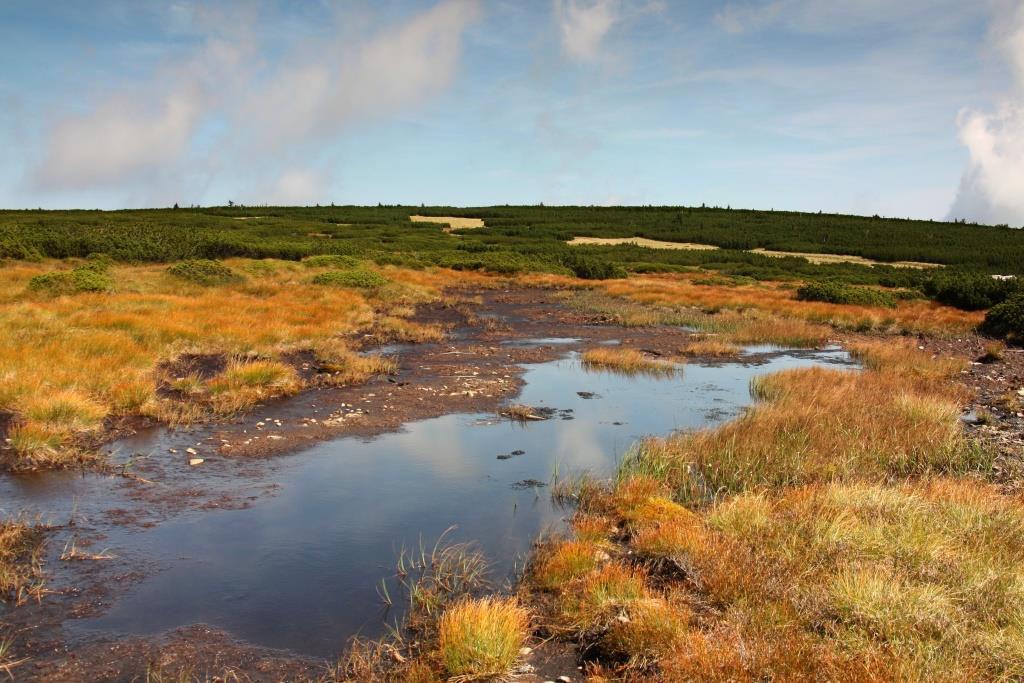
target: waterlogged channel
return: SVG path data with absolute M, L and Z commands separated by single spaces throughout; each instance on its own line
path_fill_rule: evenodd
M 195 623 L 207 623 L 247 642 L 318 656 L 335 656 L 352 635 L 376 636 L 401 616 L 397 586 L 391 588 L 397 607 L 386 611 L 377 590 L 382 577 L 392 576 L 399 549 L 431 544 L 451 526 L 448 541 L 474 541 L 491 561 L 496 582 L 511 577 L 539 534 L 562 527 L 566 511 L 553 504 L 545 486 L 554 474 L 586 470 L 608 476 L 625 451 L 640 437 L 717 424 L 736 415 L 751 402 L 748 383 L 756 375 L 817 364 L 851 365 L 848 355 L 838 350 L 758 352 L 746 362 L 690 364 L 676 377 L 626 376 L 583 370 L 575 353 L 557 361 L 527 367 L 524 390 L 515 402 L 555 409 L 553 419 L 521 425 L 486 414 L 455 414 L 408 424 L 404 430 L 372 439 L 344 438 L 326 442 L 285 460 L 274 476 L 276 490 L 244 509 L 183 513 L 148 530 L 113 530 L 103 542 L 113 553 L 148 557 L 157 569 L 116 596 L 112 606 L 97 617 L 67 622 L 65 627 L 80 635 L 99 632 L 148 635 Z

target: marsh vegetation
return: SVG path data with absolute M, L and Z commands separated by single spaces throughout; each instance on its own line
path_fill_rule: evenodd
M 433 482 L 435 496 L 469 506 L 482 534 L 504 538 L 510 522 L 493 509 L 498 489 L 464 478 L 508 469 L 519 480 L 499 483 L 532 541 L 554 514 L 537 492 L 546 483 L 569 523 L 537 542 L 515 584 L 503 588 L 485 580 L 486 554 L 461 543 L 402 557 L 378 596 L 391 606 L 402 600 L 404 621 L 389 638 L 358 641 L 327 677 L 356 680 L 481 680 L 506 676 L 529 662 L 530 647 L 551 643 L 573 651 L 593 680 L 730 680 L 827 678 L 831 680 L 1016 680 L 1024 677 L 1024 528 L 1015 463 L 965 427 L 971 361 L 1001 373 L 1024 336 L 1024 300 L 1018 280 L 991 276 L 1024 275 L 1024 236 L 1004 228 L 842 216 L 667 207 L 315 208 L 218 208 L 182 211 L 0 212 L 0 428 L 6 470 L 42 470 L 103 463 L 97 447 L 134 420 L 170 425 L 236 421 L 287 396 L 380 382 L 382 411 L 406 380 L 402 357 L 365 352 L 384 343 L 447 344 L 430 361 L 450 374 L 419 403 L 475 399 L 477 369 L 459 360 L 465 353 L 493 353 L 524 319 L 478 310 L 480 291 L 537 287 L 578 330 L 615 328 L 674 340 L 659 349 L 607 335 L 579 342 L 572 367 L 608 382 L 696 382 L 714 369 L 742 367 L 751 344 L 815 350 L 837 340 L 862 365 L 858 371 L 817 363 L 742 376 L 753 405 L 727 414 L 709 410 L 674 431 L 649 421 L 669 394 L 659 387 L 632 408 L 636 441 L 619 459 L 583 453 L 589 443 L 620 443 L 618 416 L 599 413 L 603 386 L 558 386 L 560 405 L 541 395 L 491 395 L 476 419 L 528 443 L 514 459 L 460 428 L 452 445 L 395 449 L 392 441 L 345 447 L 391 466 L 391 490 Z M 9 610 L 43 597 L 45 528 L 14 513 L 0 524 L 0 592 Z M 345 476 L 302 459 L 303 503 L 324 511 L 315 528 L 352 530 L 332 514 L 360 515 L 329 496 L 345 490 L 354 499 L 381 484 L 349 452 Z M 275 521 L 241 508 L 231 524 L 206 523 L 209 545 L 194 550 L 214 554 L 241 528 L 288 528 L 291 547 L 323 547 L 308 523 L 279 506 Z M 604 471 L 563 473 L 557 462 L 532 471 L 529 458 L 552 443 L 571 444 L 581 464 L 617 463 Z M 1005 413 L 1019 413 L 1019 386 L 1005 386 Z M 0 638 L 0 662 L 21 661 Z M 180 595 L 182 611 L 210 597 Z M 411 495 L 399 507 L 424 520 Z M 181 547 L 202 540 L 170 534 Z M 141 602 L 134 616 L 158 613 Z M 526 513 L 515 496 L 533 497 Z

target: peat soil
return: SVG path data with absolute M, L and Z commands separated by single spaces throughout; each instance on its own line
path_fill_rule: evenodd
M 369 437 L 401 429 L 405 423 L 453 413 L 496 412 L 522 389 L 523 364 L 549 361 L 596 344 L 623 344 L 654 356 L 675 354 L 691 335 L 678 327 L 625 328 L 564 305 L 564 291 L 547 289 L 449 291 L 465 303 L 455 306 L 434 303 L 418 308 L 414 321 L 447 325 L 450 334 L 442 343 L 386 344 L 372 334 L 353 342 L 363 352 L 395 356 L 399 372 L 358 386 L 319 388 L 263 405 L 231 422 L 172 429 L 156 426 L 120 424 L 111 433 L 122 437 L 104 447 L 107 465 L 101 469 L 0 476 L 0 501 L 31 500 L 46 512 L 41 520 L 50 530 L 46 553 L 47 589 L 41 600 L 16 607 L 0 604 L 0 638 L 10 641 L 13 659 L 26 659 L 12 671 L 20 681 L 143 680 L 154 675 L 175 676 L 185 671 L 201 679 L 234 676 L 242 680 L 291 680 L 324 675 L 328 663 L 233 641 L 228 635 L 200 624 L 152 637 L 69 636 L 61 626 L 67 620 L 101 614 L 119 593 L 156 569 L 145 557 L 114 557 L 104 549 L 105 530 L 115 526 L 145 530 L 186 511 L 245 508 L 262 496 L 273 495 L 279 458 L 341 436 Z M 519 677 L 521 681 L 579 677 L 570 651 L 547 645 L 537 647 L 530 659 L 536 672 Z M 0 511 L 7 515 L 27 511 L 10 509 L 0 502 Z

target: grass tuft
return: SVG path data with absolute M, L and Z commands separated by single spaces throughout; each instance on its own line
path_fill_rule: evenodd
M 484 598 L 464 600 L 448 608 L 440 618 L 439 629 L 438 652 L 451 681 L 475 681 L 507 675 L 512 671 L 529 634 L 530 615 L 512 598 Z
M 22 520 L 0 521 L 0 601 L 20 605 L 33 595 L 38 596 L 43 586 L 41 563 L 41 556 L 43 540 L 43 531 L 41 527 L 31 525 Z
M 680 371 L 674 363 L 651 358 L 639 351 L 631 349 L 620 348 L 600 347 L 585 351 L 581 357 L 583 365 L 586 369 L 612 371 L 630 375 L 642 374 L 671 376 L 676 374 Z

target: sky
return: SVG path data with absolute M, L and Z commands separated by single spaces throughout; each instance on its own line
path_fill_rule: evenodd
M 1024 0 L 615 0 L 225 1 L 2 0 L 0 15 L 0 208 L 119 208 L 203 204 L 421 204 L 473 206 L 494 204 L 701 205 L 833 212 L 1024 225 Z

